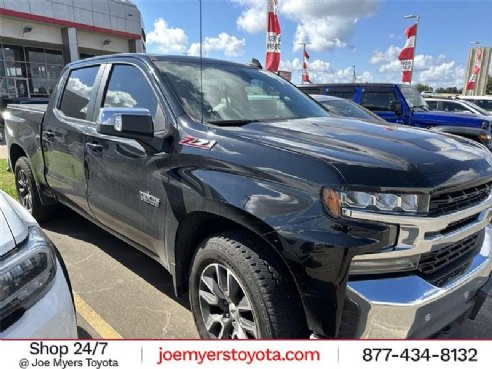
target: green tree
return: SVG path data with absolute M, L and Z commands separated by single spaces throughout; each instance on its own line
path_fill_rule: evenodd
M 486 94 L 492 94 L 492 75 L 489 75 L 488 78 L 486 88 Z
M 429 91 L 433 91 L 433 88 L 431 86 L 424 84 L 419 83 L 414 87 L 420 92 Z

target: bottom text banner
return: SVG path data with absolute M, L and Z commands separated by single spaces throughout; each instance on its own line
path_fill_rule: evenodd
M 22 368 L 121 368 L 128 369 L 173 368 L 180 369 L 201 368 L 205 369 L 220 368 L 266 368 L 268 364 L 273 368 L 311 369 L 368 367 L 369 368 L 394 367 L 395 363 L 399 367 L 417 368 L 440 367 L 445 364 L 447 368 L 489 368 L 492 361 L 492 340 L 471 341 L 451 340 L 411 340 L 403 341 L 372 340 L 362 341 L 314 340 L 268 340 L 246 341 L 178 340 L 114 340 L 108 341 L 4 340 L 0 343 L 0 357 L 1 367 L 7 369 Z

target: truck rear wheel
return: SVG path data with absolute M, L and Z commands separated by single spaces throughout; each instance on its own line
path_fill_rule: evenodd
M 247 234 L 230 232 L 212 236 L 201 243 L 194 257 L 190 277 L 190 303 L 200 338 L 237 339 L 262 338 L 307 338 L 307 331 L 301 301 L 287 271 L 273 251 L 253 237 Z
M 54 206 L 44 206 L 41 201 L 28 159 L 25 157 L 20 157 L 15 164 L 15 183 L 19 201 L 24 208 L 38 221 L 43 221 L 49 219 L 54 213 Z

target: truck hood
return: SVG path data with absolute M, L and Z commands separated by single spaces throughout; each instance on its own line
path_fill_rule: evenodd
M 4 192 L 0 191 L 0 231 L 2 236 L 0 239 L 0 257 L 1 257 L 9 252 L 26 239 L 28 235 L 28 227 L 37 224 L 30 214 L 18 203 Z
M 412 128 L 394 124 L 376 124 L 353 120 L 330 118 L 310 118 L 277 122 L 252 123 L 240 128 L 241 134 L 257 142 L 259 136 L 262 144 L 276 147 L 282 150 L 289 150 L 304 156 L 310 156 L 328 163 L 337 170 L 348 187 L 368 187 L 381 190 L 393 188 L 410 189 L 420 188 L 424 191 L 456 186 L 468 182 L 477 181 L 492 176 L 492 162 L 490 153 L 480 145 L 466 139 L 451 135 L 435 133 L 427 130 Z
M 442 125 L 456 125 L 479 128 L 483 128 L 482 125 L 483 122 L 492 122 L 492 116 L 476 116 L 468 114 L 452 113 L 440 111 L 435 111 L 423 112 L 417 111 L 413 113 L 413 118 L 420 121 L 431 122 L 436 123 Z

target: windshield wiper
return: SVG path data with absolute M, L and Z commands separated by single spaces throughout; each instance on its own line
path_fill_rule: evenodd
M 240 126 L 245 125 L 251 123 L 260 122 L 260 120 L 256 119 L 238 119 L 236 120 L 224 120 L 208 121 L 207 123 L 220 126 Z

